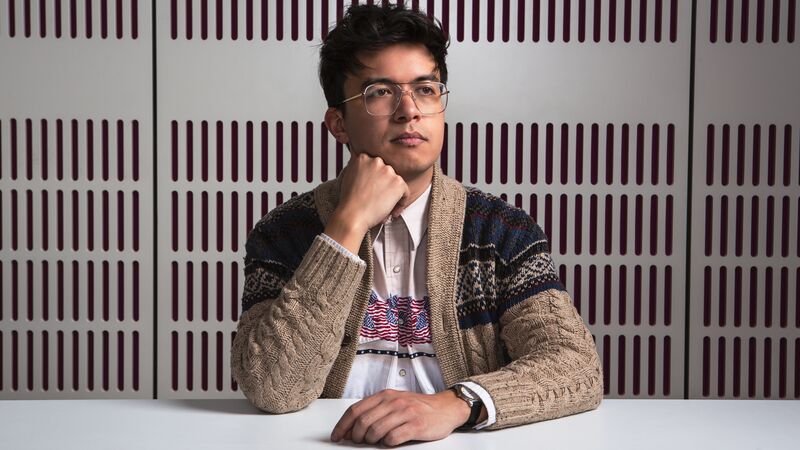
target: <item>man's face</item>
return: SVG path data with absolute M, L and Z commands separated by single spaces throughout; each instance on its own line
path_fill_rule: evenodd
M 444 133 L 444 112 L 433 115 L 422 115 L 409 94 L 404 94 L 393 116 L 371 116 L 365 109 L 363 96 L 346 103 L 343 123 L 352 155 L 364 153 L 374 157 L 380 157 L 401 176 L 408 181 L 426 173 L 430 173 L 441 152 Z M 427 80 L 440 81 L 433 57 L 423 44 L 396 44 L 374 53 L 359 54 L 359 60 L 367 67 L 354 76 L 348 76 L 344 85 L 345 98 L 361 93 L 366 86 L 377 80 L 389 81 L 400 84 L 406 91 L 411 87 L 402 83 Z M 399 139 L 405 133 L 419 133 L 423 139 Z

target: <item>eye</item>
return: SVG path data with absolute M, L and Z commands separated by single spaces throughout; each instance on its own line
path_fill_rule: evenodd
M 393 95 L 392 88 L 385 86 L 374 86 L 367 90 L 367 96 L 370 98 L 380 98 L 389 96 Z
M 417 94 L 425 96 L 430 96 L 435 95 L 436 91 L 431 85 L 422 85 L 417 87 L 416 92 Z

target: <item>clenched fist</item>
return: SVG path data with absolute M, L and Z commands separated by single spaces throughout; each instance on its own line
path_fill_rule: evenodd
M 390 217 L 397 217 L 408 204 L 410 193 L 408 186 L 401 176 L 397 175 L 393 168 L 385 163 L 380 157 L 373 157 L 361 152 L 351 158 L 341 175 L 340 200 L 325 229 L 325 233 L 356 255 L 363 237 L 370 228 L 384 221 Z

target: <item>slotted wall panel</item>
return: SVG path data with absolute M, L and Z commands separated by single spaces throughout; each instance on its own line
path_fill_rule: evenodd
M 0 190 L 0 398 L 151 398 L 153 394 L 153 200 L 150 2 L 124 1 L 6 1 L 0 3 Z
M 800 43 L 795 39 L 799 15 L 796 1 L 752 1 L 705 1 L 697 10 L 697 51 L 692 212 L 692 240 L 691 297 L 690 398 L 800 398 L 800 115 L 797 82 L 800 77 Z

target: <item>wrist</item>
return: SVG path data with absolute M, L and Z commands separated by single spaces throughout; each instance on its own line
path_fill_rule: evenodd
M 453 428 L 455 429 L 463 425 L 470 417 L 471 410 L 468 404 L 462 399 L 458 397 L 452 389 L 447 389 L 437 394 L 443 398 L 446 403 L 446 407 L 450 414 L 449 414 L 453 419 Z
M 355 216 L 342 211 L 337 208 L 331 216 L 323 232 L 336 241 L 352 253 L 356 255 L 359 253 L 360 245 L 368 229 L 360 221 L 353 219 Z

